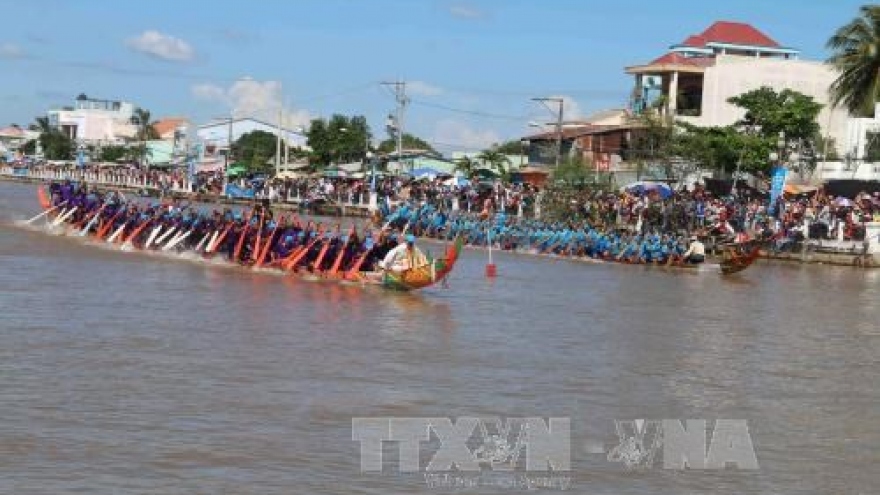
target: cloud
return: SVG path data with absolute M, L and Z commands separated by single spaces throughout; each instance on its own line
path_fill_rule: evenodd
M 206 101 L 219 101 L 223 102 L 227 101 L 226 90 L 219 86 L 208 83 L 199 83 L 201 84 L 196 84 L 191 87 L 191 92 L 195 98 Z
M 441 88 L 422 81 L 409 81 L 406 86 L 407 92 L 413 95 L 420 96 L 436 96 L 444 93 L 444 90 Z
M 566 95 L 556 95 L 554 97 L 563 99 L 563 116 L 565 120 L 581 119 L 585 117 L 585 116 L 578 102 L 573 97 Z
M 209 83 L 194 84 L 190 89 L 195 98 L 205 101 L 222 103 L 228 106 L 233 116 L 237 118 L 249 117 L 272 123 L 278 122 L 278 112 L 282 105 L 282 90 L 281 83 L 277 81 L 259 81 L 251 79 L 243 79 L 237 81 L 227 88 Z M 289 128 L 308 125 L 313 117 L 308 110 L 285 108 L 284 113 L 283 124 Z
M 471 20 L 476 20 L 485 18 L 487 16 L 485 12 L 472 5 L 461 3 L 453 3 L 448 6 L 447 10 L 450 15 L 458 19 Z
M 127 39 L 125 44 L 133 50 L 158 59 L 175 62 L 185 62 L 192 61 L 195 57 L 195 51 L 190 44 L 183 40 L 170 35 L 153 30 L 146 30 L 141 35 Z
M 25 57 L 25 53 L 23 49 L 19 46 L 13 43 L 9 42 L 0 43 L 0 58 L 5 59 L 21 58 Z
M 500 136 L 496 131 L 489 129 L 482 130 L 474 129 L 463 123 L 452 119 L 437 121 L 433 135 L 432 140 L 438 147 L 468 151 L 483 150 L 503 141 Z

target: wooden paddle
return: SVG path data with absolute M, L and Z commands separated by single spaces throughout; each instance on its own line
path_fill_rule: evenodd
M 307 244 L 302 246 L 293 252 L 282 264 L 282 269 L 289 270 L 295 268 L 296 266 L 307 253 L 311 250 L 314 245 L 322 239 L 323 230 L 319 230 L 314 239 Z
M 262 266 L 270 248 L 270 246 L 279 227 L 282 224 L 283 216 L 275 225 L 264 245 L 261 252 L 259 252 L 255 265 L 258 268 Z
M 351 240 L 356 233 L 355 225 L 352 225 L 348 237 L 345 241 L 341 243 L 340 247 L 339 252 L 329 272 L 329 276 L 334 276 L 338 272 L 347 248 Z
M 98 230 L 95 237 L 100 240 L 104 238 L 112 227 L 116 219 L 123 213 L 124 209 L 120 209 L 112 218 Z
M 149 225 L 153 222 L 154 218 L 149 218 L 140 225 L 133 230 L 126 238 L 124 243 L 133 243 L 133 240 Z
M 243 248 L 246 236 L 250 226 L 250 214 L 245 218 L 244 227 L 241 232 L 234 251 L 232 262 L 238 262 L 240 258 L 240 254 Z
M 314 264 L 314 271 L 320 271 L 320 266 L 329 248 L 334 237 L 333 234 L 325 240 L 323 245 Z M 337 224 L 335 237 L 339 237 L 339 231 L 341 225 Z

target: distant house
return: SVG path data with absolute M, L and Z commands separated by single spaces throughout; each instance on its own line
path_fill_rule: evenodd
M 132 121 L 135 107 L 132 103 L 115 100 L 110 100 L 91 98 L 82 93 L 75 99 L 74 106 L 58 109 L 52 109 L 47 112 L 49 124 L 80 144 L 122 144 L 136 135 L 137 127 Z
M 517 155 L 504 155 L 507 160 L 506 168 L 514 170 L 527 166 L 529 163 L 528 153 Z M 478 158 L 481 152 L 452 152 L 452 161 L 455 162 L 464 158 L 467 158 L 478 163 L 481 167 L 486 165 Z M 526 148 L 525 144 L 523 147 Z
M 152 124 L 153 129 L 155 130 L 160 140 L 169 140 L 173 141 L 186 134 L 186 132 L 190 126 L 189 119 L 182 117 L 171 117 L 160 119 Z
M 39 138 L 39 133 L 27 130 L 15 125 L 4 127 L 0 129 L 0 153 L 9 159 L 6 155 L 11 154 L 19 150 L 27 141 Z
M 228 120 L 220 120 L 198 126 L 196 130 L 196 136 L 204 144 L 205 154 L 209 156 L 224 155 L 228 150 L 230 141 L 235 142 L 243 135 L 255 131 L 262 131 L 277 135 L 279 131 L 277 124 L 270 123 L 251 118 L 239 118 Z M 306 146 L 306 137 L 301 129 L 289 129 L 281 128 L 281 138 L 292 148 L 302 148 Z
M 399 172 L 408 172 L 414 170 L 428 168 L 444 173 L 453 174 L 455 167 L 455 163 L 442 157 L 437 153 L 427 150 L 409 149 L 402 150 L 399 159 L 396 152 L 388 153 L 385 157 L 388 161 L 387 171 L 394 173 Z

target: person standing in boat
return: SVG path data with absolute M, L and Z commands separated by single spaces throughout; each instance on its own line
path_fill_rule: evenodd
M 401 273 L 412 268 L 415 257 L 415 237 L 411 234 L 407 234 L 399 245 L 388 252 L 383 260 L 379 264 L 380 268 L 397 273 Z
M 705 247 L 701 241 L 694 235 L 690 237 L 690 243 L 687 251 L 683 254 L 682 258 L 685 263 L 692 264 L 697 264 L 705 262 Z

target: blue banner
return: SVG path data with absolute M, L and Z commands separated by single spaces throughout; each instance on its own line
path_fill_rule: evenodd
M 13 175 L 15 176 L 19 176 L 24 177 L 28 176 L 29 168 L 16 167 L 14 168 L 13 169 Z
M 226 188 L 225 195 L 230 198 L 245 198 L 249 199 L 254 198 L 255 194 L 254 189 L 244 189 L 236 185 L 232 184 L 227 184 Z
M 785 167 L 777 165 L 771 171 L 771 177 L 770 200 L 769 210 L 771 213 L 775 212 L 777 199 L 782 195 L 787 175 L 787 170 Z

